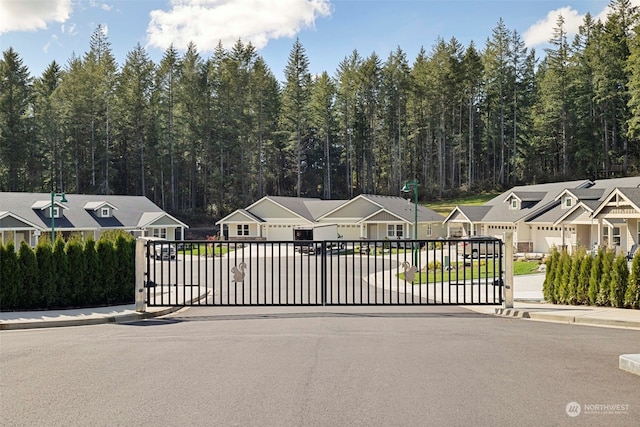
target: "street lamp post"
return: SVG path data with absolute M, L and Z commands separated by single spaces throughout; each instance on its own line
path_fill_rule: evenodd
M 56 193 L 52 191 L 51 194 L 51 204 L 50 208 L 51 224 L 51 234 L 52 246 L 55 245 L 55 218 L 54 209 L 55 197 L 61 197 L 60 202 L 64 203 L 68 202 L 66 198 L 65 193 Z
M 417 241 L 418 237 L 418 209 L 418 182 L 416 178 L 412 181 L 405 181 L 403 186 L 401 190 L 404 193 L 410 193 L 412 187 L 414 194 L 414 226 L 413 230 L 414 238 Z M 417 267 L 418 261 L 418 257 L 417 248 L 415 248 L 415 245 L 417 245 L 417 242 L 414 242 L 414 263 Z

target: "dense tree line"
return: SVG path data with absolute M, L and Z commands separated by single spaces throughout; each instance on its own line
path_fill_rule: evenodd
M 360 193 L 398 194 L 404 180 L 417 178 L 421 198 L 435 198 L 458 192 L 498 189 L 520 184 L 637 173 L 640 165 L 640 29 L 637 9 L 627 0 L 612 0 L 611 12 L 603 23 L 587 15 L 577 35 L 569 41 L 562 16 L 558 17 L 552 40 L 542 56 L 525 47 L 521 36 L 499 20 L 482 48 L 438 39 L 428 53 L 424 48 L 411 63 L 400 46 L 384 59 L 373 53 L 366 57 L 356 50 L 342 60 L 333 74 L 311 75 L 305 49 L 298 39 L 293 45 L 280 83 L 252 45 L 239 41 L 228 50 L 220 44 L 208 58 L 201 55 L 192 43 L 182 55 L 171 46 L 156 65 L 141 45 L 134 46 L 121 67 L 115 61 L 105 32 L 98 26 L 89 42 L 89 50 L 81 57 L 72 56 L 64 66 L 53 61 L 41 76 L 33 78 L 14 48 L 4 51 L 0 66 L 0 191 L 55 191 L 144 195 L 171 212 L 205 212 L 218 217 L 268 194 L 346 199 Z

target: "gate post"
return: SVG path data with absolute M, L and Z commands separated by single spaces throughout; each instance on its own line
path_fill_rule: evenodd
M 135 256 L 135 306 L 136 312 L 146 312 L 145 295 L 145 275 L 146 253 L 146 239 L 139 237 L 136 239 Z
M 514 304 L 514 292 L 513 285 L 514 281 L 513 276 L 514 276 L 513 255 L 513 232 L 504 232 L 504 242 L 505 246 L 504 257 L 505 284 L 504 289 L 505 297 L 503 303 L 503 308 L 513 308 Z

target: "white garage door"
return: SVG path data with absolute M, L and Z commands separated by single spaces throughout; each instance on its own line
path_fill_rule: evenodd
M 267 229 L 267 233 L 266 238 L 270 241 L 289 241 L 293 240 L 293 229 L 291 226 L 281 225 L 269 225 Z

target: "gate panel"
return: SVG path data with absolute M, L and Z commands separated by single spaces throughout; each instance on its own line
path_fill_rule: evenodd
M 503 299 L 503 283 L 502 242 L 497 239 L 479 240 L 467 240 L 377 241 L 343 240 L 317 242 L 309 241 L 223 241 L 219 242 L 203 241 L 186 242 L 172 241 L 149 241 L 147 245 L 147 304 L 153 306 L 196 305 L 207 306 L 356 305 L 501 304 Z

